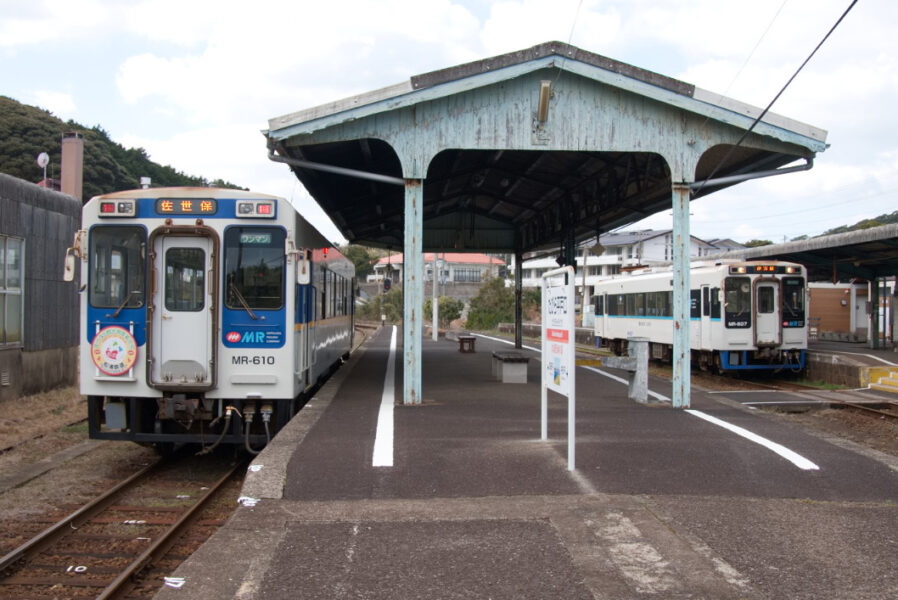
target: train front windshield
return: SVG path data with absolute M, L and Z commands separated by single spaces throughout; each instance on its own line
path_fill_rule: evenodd
M 146 247 L 146 231 L 140 226 L 98 226 L 91 229 L 90 246 L 89 299 L 91 306 L 99 308 L 138 308 L 143 306 L 144 302 Z
M 266 227 L 230 227 L 225 234 L 225 258 L 226 306 L 233 310 L 252 309 L 266 309 L 277 310 L 284 306 L 285 248 L 286 235 L 283 229 Z
M 783 299 L 783 312 L 782 316 L 785 327 L 803 327 L 805 324 L 805 281 L 803 277 L 786 277 L 782 279 Z

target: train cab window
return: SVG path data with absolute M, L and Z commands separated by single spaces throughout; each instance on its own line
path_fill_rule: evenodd
M 90 238 L 89 299 L 91 306 L 99 308 L 139 308 L 144 305 L 145 297 L 146 232 L 142 227 L 132 226 L 97 226 L 92 229 Z
M 263 309 L 277 310 L 284 306 L 285 256 L 285 233 L 283 229 L 272 227 L 229 227 L 224 234 L 225 258 L 225 305 L 232 310 Z
M 804 327 L 805 323 L 805 280 L 801 277 L 787 277 L 782 280 L 783 300 L 783 318 L 784 326 L 789 327 Z
M 725 318 L 725 326 L 729 328 L 751 328 L 751 281 L 749 277 L 726 277 L 724 285 L 725 305 L 724 303 Z
M 604 315 L 604 296 L 599 295 L 594 297 L 594 313 L 596 316 L 600 316 Z
M 205 252 L 199 248 L 170 248 L 166 251 L 165 260 L 165 280 L 164 284 L 165 306 L 168 311 L 192 312 L 201 311 L 205 303 Z

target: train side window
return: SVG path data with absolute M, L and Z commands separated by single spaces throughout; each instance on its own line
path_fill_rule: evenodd
M 91 229 L 90 244 L 89 299 L 91 306 L 102 308 L 138 308 L 144 305 L 146 246 L 146 231 L 140 226 L 98 226 Z
M 594 313 L 596 316 L 600 316 L 604 315 L 604 296 L 598 295 L 594 297 Z
M 607 308 L 606 313 L 609 315 L 619 315 L 619 296 L 615 295 L 609 295 L 607 298 Z
M 633 294 L 634 300 L 635 316 L 645 316 L 645 294 L 641 293 Z

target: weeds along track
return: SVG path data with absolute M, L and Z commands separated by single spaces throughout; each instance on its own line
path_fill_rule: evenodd
M 116 485 L 80 509 L 47 527 L 44 531 L 0 558 L 0 598 L 104 598 L 151 597 L 163 583 L 163 578 L 200 545 L 227 519 L 237 503 L 225 490 L 235 491 L 247 463 L 213 457 L 191 457 L 167 458 L 149 466 Z

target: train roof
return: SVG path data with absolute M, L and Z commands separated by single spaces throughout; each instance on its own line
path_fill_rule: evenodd
M 239 189 L 204 187 L 158 187 L 156 188 L 141 188 L 119 191 L 95 196 L 91 200 L 95 198 L 111 199 L 122 198 L 153 198 L 166 197 L 189 198 L 208 198 L 212 197 L 219 198 L 248 199 L 283 199 L 276 196 Z

